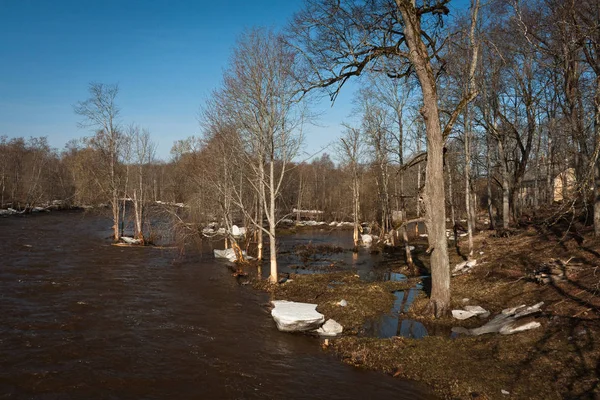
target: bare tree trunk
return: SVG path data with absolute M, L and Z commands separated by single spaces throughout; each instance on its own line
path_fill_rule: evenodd
M 257 235 L 257 259 L 262 262 L 263 256 L 263 232 L 262 227 L 264 215 L 263 212 L 264 195 L 265 191 L 264 176 L 264 161 L 262 155 L 260 155 L 259 168 L 259 180 L 258 207 L 257 212 L 258 216 L 256 222 L 258 224 Z
M 444 138 L 442 132 L 440 121 L 436 83 L 427 49 L 422 39 L 420 21 L 414 6 L 409 0 L 395 0 L 398 8 L 403 17 L 406 42 L 410 50 L 410 60 L 415 69 L 423 93 L 423 105 L 421 112 L 425 122 L 427 137 L 427 152 L 426 179 L 424 191 L 424 202 L 428 234 L 429 250 L 431 254 L 431 264 L 432 286 L 430 301 L 430 309 L 436 317 L 441 317 L 447 313 L 450 303 L 450 273 L 445 225 L 445 203 L 443 161 Z
M 503 211 L 502 215 L 503 221 L 503 228 L 507 230 L 509 226 L 510 212 L 510 198 L 509 179 L 509 175 L 507 163 L 505 158 L 504 149 L 501 141 L 498 139 L 498 147 L 499 157 L 501 161 L 502 167 L 502 189 Z
M 473 227 L 475 224 L 475 213 L 473 209 L 475 202 L 471 197 L 471 174 L 470 170 L 471 158 L 471 146 L 470 141 L 471 119 L 469 106 L 468 103 L 465 107 L 465 194 L 467 214 L 468 245 L 469 249 L 468 257 L 471 258 L 473 254 Z M 469 35 L 469 47 L 471 51 L 471 60 L 469 68 L 467 91 L 467 96 L 476 92 L 475 72 L 477 64 L 479 47 L 475 41 L 475 34 L 477 23 L 477 18 L 479 7 L 479 0 L 471 0 L 472 7 L 471 24 Z
M 421 215 L 421 205 L 420 198 L 419 194 L 421 190 L 421 177 L 422 173 L 421 166 L 420 162 L 417 167 L 417 189 L 416 194 L 417 192 L 416 207 L 416 216 L 418 219 Z M 420 123 L 417 129 L 417 143 L 416 141 L 417 154 L 421 153 L 421 128 Z M 419 225 L 417 222 L 415 225 L 415 236 L 419 235 Z
M 296 222 L 299 223 L 301 219 L 301 215 L 300 211 L 302 206 L 303 188 L 303 184 L 304 182 L 302 173 L 300 170 L 300 176 L 298 180 L 299 182 L 297 202 L 297 209 Z
M 354 171 L 353 176 L 353 218 L 354 222 L 353 237 L 354 246 L 357 247 L 359 243 L 359 229 L 360 219 L 359 221 L 360 215 L 360 191 L 359 180 L 356 171 Z M 354 170 L 357 166 L 353 166 Z
M 470 137 L 470 117 L 468 105 L 465 110 L 465 124 L 464 140 L 465 162 L 464 172 L 465 180 L 465 200 L 467 216 L 468 247 L 468 257 L 471 258 L 473 254 L 473 216 L 471 204 L 471 183 L 470 174 L 471 176 L 470 167 L 471 160 Z M 458 239 L 456 236 L 455 238 L 456 242 Z
M 600 158 L 598 154 L 598 148 L 600 141 L 600 75 L 596 75 L 596 91 L 594 99 L 595 112 L 594 119 L 594 131 L 596 147 L 594 156 L 596 156 L 594 174 L 594 231 L 596 237 L 600 237 Z
M 487 167 L 487 195 L 488 217 L 490 222 L 489 229 L 494 230 L 495 228 L 495 219 L 493 213 L 492 188 L 492 179 L 491 158 L 490 139 L 489 135 L 486 135 L 487 147 L 486 157 Z
M 448 177 L 448 193 L 449 203 L 451 214 L 451 224 L 453 228 L 456 226 L 456 220 L 454 200 L 453 193 L 453 177 L 451 168 L 449 163 L 446 164 L 446 169 Z M 457 238 L 455 238 L 455 241 L 457 241 Z
M 278 280 L 278 273 L 276 247 L 276 229 L 275 208 L 275 198 L 276 194 L 275 190 L 276 186 L 274 170 L 274 160 L 271 159 L 269 167 L 269 211 L 269 231 L 270 253 L 270 276 L 269 278 L 271 283 L 276 283 Z
M 554 165 L 553 161 L 552 138 L 551 133 L 553 129 L 553 119 L 551 119 L 549 124 L 548 137 L 547 161 L 546 180 L 546 205 L 552 205 L 554 198 L 554 189 L 553 185 L 554 171 L 553 169 Z
M 116 175 L 115 171 L 116 157 L 115 151 L 112 150 L 113 145 L 111 145 L 111 150 L 110 172 L 112 192 L 112 201 L 113 223 L 113 240 L 118 241 L 120 236 L 119 233 L 119 223 L 120 221 L 119 214 L 118 191 L 116 181 Z M 125 213 L 125 206 L 123 211 Z

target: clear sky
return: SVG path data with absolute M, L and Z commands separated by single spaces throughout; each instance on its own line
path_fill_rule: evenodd
M 158 146 L 157 156 L 167 161 L 173 141 L 200 134 L 198 111 L 211 91 L 218 86 L 237 37 L 246 28 L 254 26 L 282 28 L 302 5 L 302 0 L 107 0 L 0 0 L 0 135 L 29 137 L 47 136 L 52 147 L 62 149 L 68 140 L 90 135 L 90 131 L 76 127 L 79 117 L 73 113 L 73 104 L 88 97 L 87 89 L 90 82 L 118 83 L 120 90 L 118 99 L 123 124 L 135 123 L 149 129 Z M 350 115 L 353 90 L 349 87 L 344 89 L 333 108 L 326 100 L 317 106 L 324 111 L 318 127 L 308 127 L 305 152 L 311 153 L 335 140 L 340 134 L 340 123 Z
M 157 155 L 166 160 L 174 140 L 200 134 L 198 111 L 212 89 L 217 87 L 237 37 L 246 28 L 254 26 L 282 28 L 301 5 L 302 0 L 225 0 L 203 1 L 137 0 L 55 0 L 0 0 L 0 135 L 14 136 L 47 136 L 52 147 L 62 148 L 69 139 L 90 135 L 89 131 L 77 127 L 79 117 L 73 113 L 73 104 L 88 97 L 87 89 L 89 82 L 118 83 L 120 90 L 118 99 L 123 124 L 134 122 L 149 129 L 158 145 Z M 349 114 L 348 103 L 351 93 L 349 89 L 333 109 L 325 101 L 321 105 L 326 111 L 320 122 L 321 127 L 309 127 L 306 140 L 306 151 L 311 152 L 335 139 L 339 133 L 339 123 Z

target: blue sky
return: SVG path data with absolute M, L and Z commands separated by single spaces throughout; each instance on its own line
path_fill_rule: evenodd
M 167 161 L 173 141 L 200 134 L 198 111 L 212 90 L 218 86 L 237 37 L 247 28 L 254 26 L 282 28 L 302 5 L 302 0 L 215 0 L 211 1 L 139 0 L 0 0 L 0 135 L 31 137 L 47 136 L 52 146 L 61 149 L 68 140 L 89 135 L 89 131 L 77 127 L 79 117 L 73 113 L 73 104 L 88 97 L 87 89 L 90 82 L 119 83 L 119 102 L 123 124 L 136 123 L 150 130 L 157 145 L 157 156 Z M 340 123 L 350 115 L 353 90 L 348 87 L 344 89 L 333 108 L 328 101 L 322 101 L 317 108 L 323 111 L 318 127 L 307 128 L 305 152 L 312 153 L 338 138 L 340 133 Z
M 69 139 L 90 135 L 89 131 L 77 127 L 78 117 L 73 112 L 73 104 L 86 98 L 89 82 L 119 83 L 119 102 L 123 124 L 134 122 L 149 129 L 158 145 L 157 156 L 167 160 L 173 141 L 200 134 L 198 111 L 212 89 L 217 87 L 237 37 L 246 28 L 254 26 L 281 28 L 301 6 L 302 0 L 245 0 L 187 1 L 145 0 L 141 1 L 0 0 L 0 135 L 14 136 L 47 136 L 51 146 L 61 149 Z M 309 127 L 306 137 L 306 152 L 312 152 L 337 138 L 340 129 L 339 124 L 349 113 L 351 90 L 347 90 L 332 109 L 326 101 L 320 105 L 325 111 L 320 121 L 320 127 Z

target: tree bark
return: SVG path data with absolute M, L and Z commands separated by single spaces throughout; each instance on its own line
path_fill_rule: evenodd
M 270 276 L 269 278 L 271 283 L 276 283 L 278 280 L 278 273 L 276 247 L 276 229 L 275 208 L 275 197 L 276 195 L 275 190 L 277 183 L 275 182 L 274 165 L 274 160 L 271 159 L 269 167 L 269 183 L 270 181 L 269 190 L 269 219 L 269 227 L 270 261 Z
M 412 2 L 405 0 L 395 0 L 398 8 L 403 17 L 405 38 L 410 51 L 409 55 L 411 63 L 414 67 L 422 90 L 423 98 L 423 105 L 421 112 L 425 122 L 427 141 L 427 153 L 426 178 L 424 192 L 424 203 L 428 235 L 429 249 L 431 253 L 431 264 L 432 286 L 430 301 L 430 309 L 436 317 L 441 317 L 447 313 L 450 303 L 450 275 L 447 242 L 445 227 L 445 197 L 443 167 L 443 158 L 444 138 L 442 132 L 439 114 L 437 89 L 428 51 L 422 39 L 420 21 L 417 11 Z
M 598 154 L 598 149 L 596 147 L 595 156 L 596 158 L 594 172 L 594 231 L 596 237 L 600 237 L 600 158 Z M 594 119 L 594 130 L 596 146 L 598 147 L 600 143 L 600 75 L 596 75 L 596 91 L 594 99 L 595 112 Z
M 487 167 L 487 195 L 488 217 L 490 222 L 489 225 L 489 229 L 494 230 L 495 228 L 495 221 L 493 213 L 492 188 L 492 177 L 491 158 L 490 139 L 489 135 L 486 135 L 487 147 L 486 157 Z

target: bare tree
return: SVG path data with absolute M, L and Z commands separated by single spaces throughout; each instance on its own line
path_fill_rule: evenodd
M 289 163 L 295 155 L 301 142 L 301 128 L 306 115 L 300 99 L 295 68 L 297 64 L 296 56 L 279 36 L 272 32 L 262 29 L 255 29 L 247 32 L 240 38 L 233 54 L 230 67 L 225 73 L 223 90 L 219 93 L 218 104 L 231 125 L 236 127 L 239 133 L 238 154 L 243 166 L 251 171 L 249 183 L 258 194 L 259 208 L 263 210 L 269 225 L 268 229 L 263 227 L 261 213 L 258 220 L 250 213 L 237 192 L 237 202 L 248 218 L 252 219 L 257 229 L 265 232 L 269 237 L 270 269 L 270 282 L 278 282 L 276 235 L 276 226 L 278 222 L 277 199 L 281 194 L 283 181 Z
M 414 72 L 421 88 L 423 102 L 421 112 L 425 122 L 427 141 L 427 155 L 426 178 L 423 196 L 431 257 L 432 285 L 430 309 L 438 317 L 446 313 L 450 300 L 450 278 L 447 243 L 445 228 L 445 197 L 443 181 L 443 156 L 444 140 L 465 104 L 474 98 L 472 94 L 461 100 L 455 110 L 451 114 L 444 129 L 441 125 L 438 92 L 434 64 L 439 56 L 440 44 L 435 34 L 442 16 L 448 13 L 447 0 L 433 2 L 404 0 L 387 1 L 383 0 L 354 1 L 348 0 L 312 0 L 307 2 L 305 9 L 297 14 L 292 26 L 292 40 L 306 57 L 310 82 L 305 89 L 329 88 L 333 100 L 347 79 L 361 74 L 368 68 L 384 70 L 390 77 L 400 77 Z M 395 58 L 405 62 L 398 64 L 401 68 L 386 69 L 385 58 Z
M 113 240 L 119 240 L 119 198 L 118 194 L 119 186 L 119 178 L 117 169 L 123 136 L 119 130 L 119 108 L 116 103 L 116 98 L 118 94 L 118 86 L 99 83 L 90 83 L 88 90 L 90 96 L 87 100 L 78 102 L 74 107 L 74 112 L 83 119 L 78 125 L 83 128 L 91 128 L 95 130 L 95 134 L 90 140 L 92 147 L 99 151 L 102 156 L 103 166 L 107 171 L 109 177 L 108 188 L 113 219 Z
M 360 179 L 361 161 L 363 149 L 360 130 L 345 124 L 345 130 L 339 148 L 342 159 L 347 160 L 346 164 L 350 171 L 351 176 L 352 202 L 353 228 L 353 237 L 354 247 L 358 246 L 359 242 L 360 212 Z
M 139 126 L 131 125 L 128 131 L 127 140 L 131 148 L 130 153 L 130 160 L 133 164 L 135 168 L 135 180 L 132 192 L 132 198 L 134 210 L 134 237 L 144 243 L 144 209 L 146 201 L 145 178 L 145 170 L 154 160 L 156 146 L 151 137 L 150 132 L 146 129 L 141 129 Z

